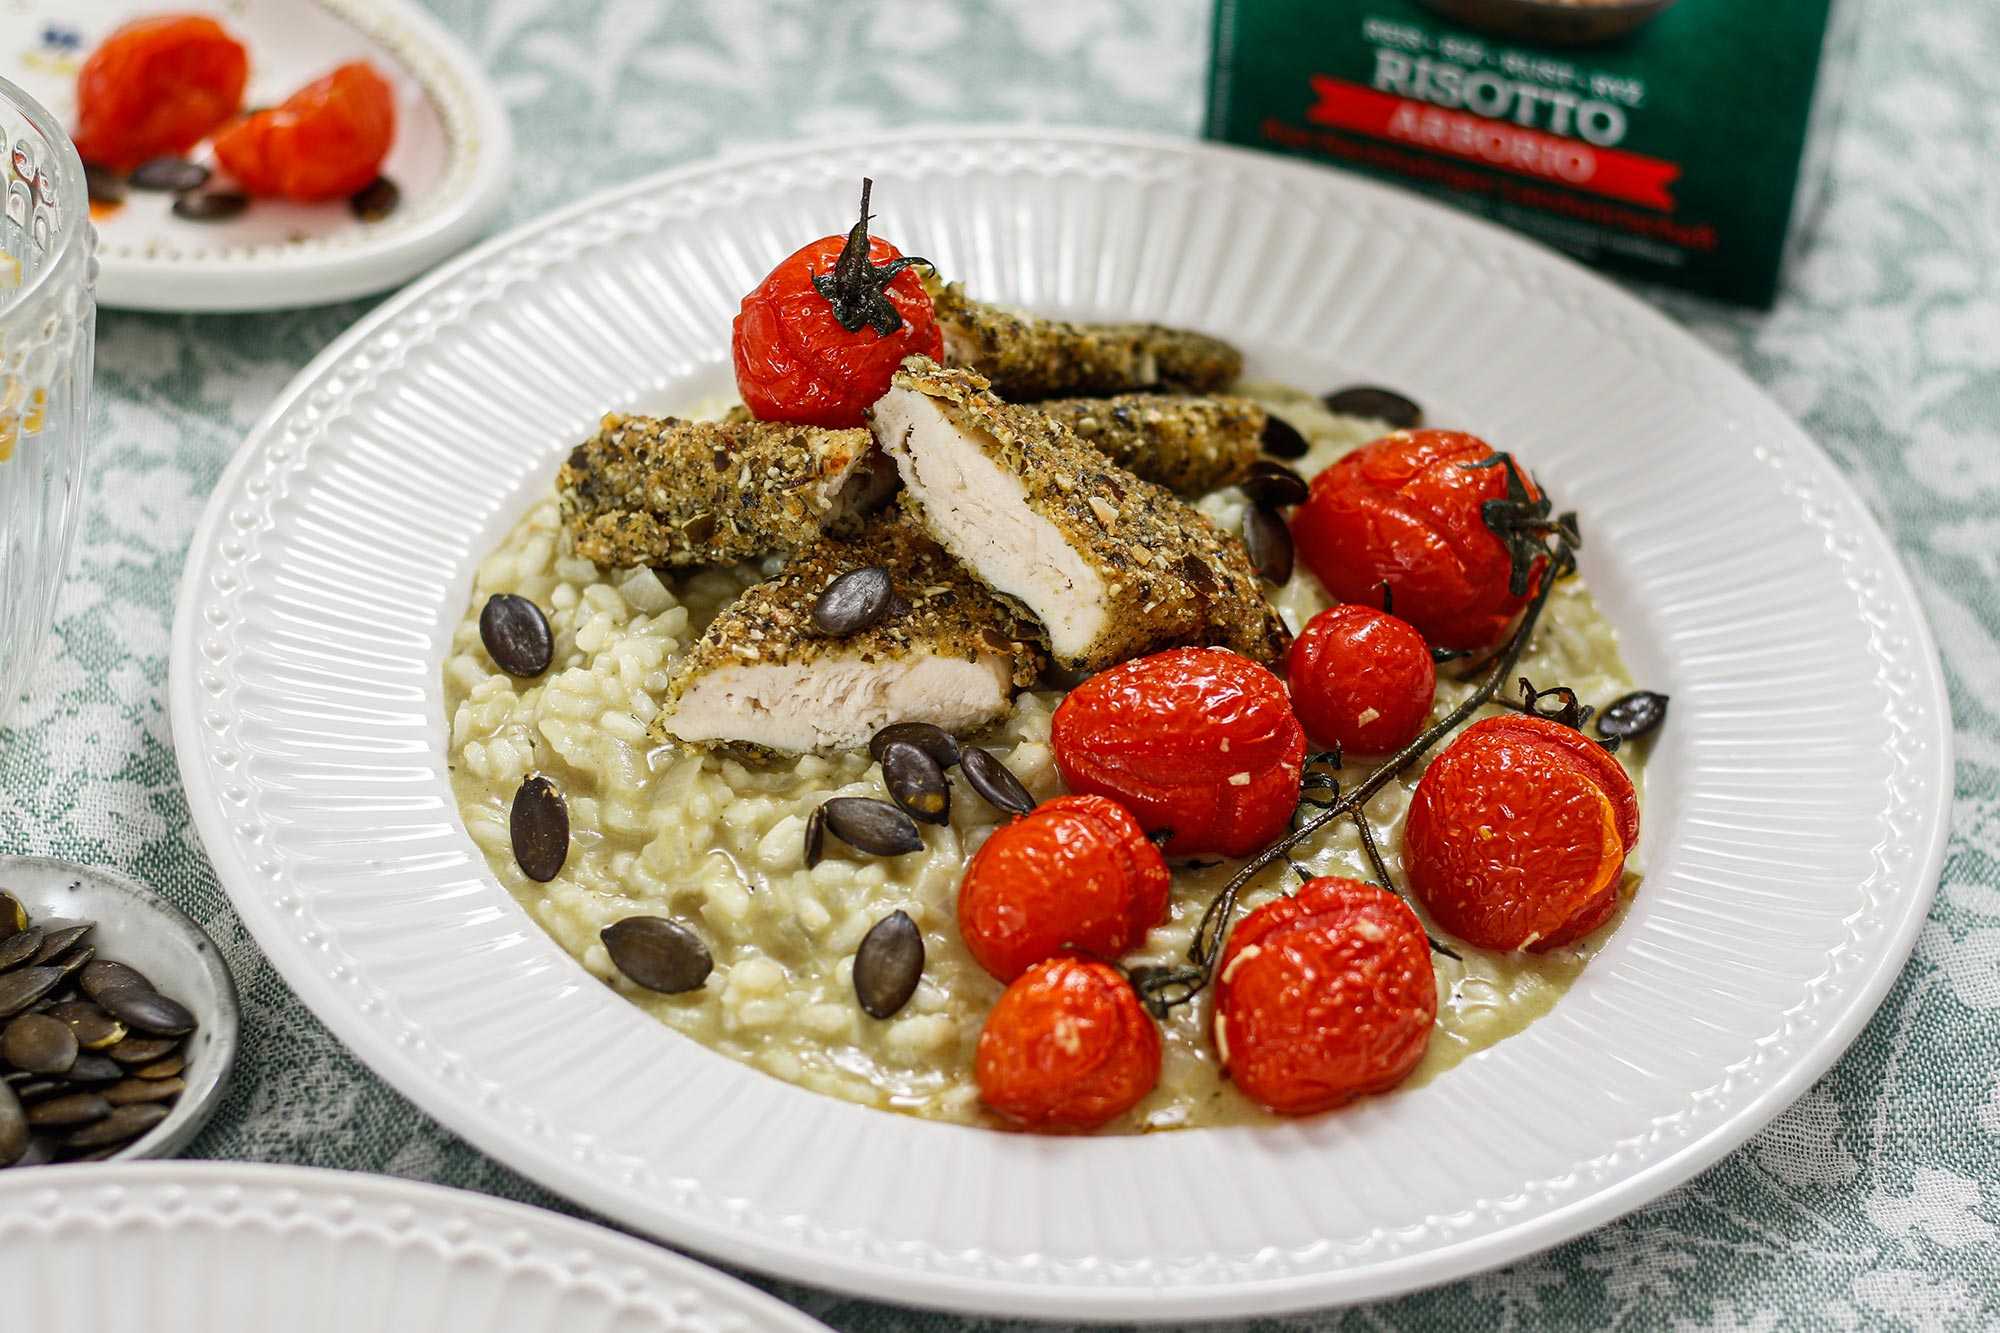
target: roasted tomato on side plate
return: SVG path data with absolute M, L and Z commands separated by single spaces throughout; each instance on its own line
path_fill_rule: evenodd
M 1209 851 L 1244 857 L 1283 833 L 1299 800 L 1305 738 L 1280 680 L 1264 667 L 1224 648 L 1178 648 L 1130 661 L 1093 676 L 1071 691 L 1054 713 L 1050 739 L 1061 775 L 1072 790 L 1110 796 L 1131 810 L 1148 832 L 1172 830 L 1165 851 L 1176 856 Z
M 248 116 L 227 127 L 214 141 L 216 156 L 251 194 L 310 202 L 350 196 L 375 181 L 393 142 L 396 120 L 395 99 L 392 87 L 365 61 L 346 64 L 299 90 L 278 107 Z
M 1114 958 L 1135 948 L 1165 913 L 1171 877 L 1163 858 L 1128 811 L 1114 801 L 1094 795 L 1072 795 L 1046 801 L 1028 815 L 996 830 L 969 861 L 960 889 L 957 908 L 961 934 L 975 959 L 999 980 L 1009 981 L 1069 946 Z
M 978 1041 L 975 1072 L 983 1103 L 1007 1120 L 1034 1131 L 1095 1129 L 1136 1105 L 1158 1082 L 1163 1048 L 1159 1032 L 1127 978 L 1105 962 L 1075 957 L 1059 957 L 1036 965 L 1009 986 L 989 1014 Z
M 115 30 L 90 54 L 79 71 L 74 142 L 83 161 L 122 173 L 160 156 L 181 156 L 239 112 L 248 70 L 246 50 L 210 17 L 179 15 L 137 19 Z
M 1295 641 L 1288 656 L 1287 673 L 1293 708 L 1314 744 L 1360 755 L 1386 755 L 1403 748 L 1423 730 L 1436 694 L 1435 662 L 1421 634 L 1400 618 L 1358 604 L 1348 603 L 1328 608 L 1312 618 Z
M 1298 553 L 1329 592 L 1340 601 L 1379 605 L 1386 581 L 1397 613 L 1436 647 L 1474 649 L 1494 643 L 1534 593 L 1534 576 L 1516 592 L 1512 555 L 1483 519 L 1483 505 L 1506 497 L 1512 466 L 1490 465 L 1496 451 L 1475 436 L 1455 431 L 1398 431 L 1346 455 L 1313 478 L 1308 499 L 1293 515 L 1292 530 Z M 1529 500 L 1540 500 L 1539 492 L 1522 476 Z
M 1442 929 L 1481 948 L 1539 951 L 1573 942 L 1604 924 L 1616 908 L 1624 861 L 1639 837 L 1639 810 L 1634 786 L 1618 761 L 1582 733 L 1551 719 L 1512 714 L 1483 720 L 1466 729 L 1423 773 L 1404 824 L 1405 860 L 1411 886 Z
M 861 427 L 867 408 L 886 393 L 896 370 L 907 356 L 919 354 L 942 361 L 943 343 L 930 300 L 914 267 L 929 267 L 928 260 L 903 256 L 896 247 L 867 233 L 871 181 L 863 180 L 860 219 L 846 236 L 827 236 L 786 257 L 744 300 L 734 324 L 732 351 L 737 386 L 745 404 L 758 419 L 834 428 Z
M 1437 1013 L 1436 981 L 1424 929 L 1407 904 L 1385 890 L 1345 878 L 1322 877 L 1253 911 L 1231 931 L 1216 971 L 1213 1031 L 1217 1054 L 1227 1074 L 1249 1098 L 1281 1114 L 1302 1115 L 1332 1109 L 1366 1093 L 1384 1091 L 1405 1079 L 1424 1055 Z

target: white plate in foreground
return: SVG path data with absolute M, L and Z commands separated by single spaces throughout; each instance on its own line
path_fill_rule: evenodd
M 340 64 L 367 59 L 397 93 L 397 131 L 383 171 L 401 190 L 401 205 L 379 223 L 360 222 L 344 199 L 309 205 L 262 199 L 228 222 L 195 222 L 174 216 L 170 194 L 133 191 L 122 205 L 94 212 L 101 269 L 95 295 L 104 307 L 178 311 L 244 311 L 309 306 L 365 295 L 397 285 L 473 241 L 502 204 L 512 169 L 511 126 L 497 96 L 469 52 L 431 18 L 403 0 L 235 0 L 211 12 L 248 50 L 250 65 L 245 107 L 272 106 Z M 134 18 L 175 11 L 156 0 L 21 0 L 0 12 L 0 58 L 11 78 L 67 126 L 75 115 L 77 68 L 106 35 Z M 205 143 L 192 156 L 213 166 Z
M 556 1214 L 461 1191 L 381 1176 L 239 1163 L 175 1162 L 131 1165 L 33 1168 L 0 1174 L 0 1251 L 9 1257 L 9 1319 L 16 1327 L 88 1333 L 432 1333 L 809 1333 L 823 1326 L 752 1287 L 657 1247 Z
M 1829 461 L 1749 382 L 1656 312 L 1548 251 L 1462 216 L 1344 175 L 1214 146 L 1080 133 L 992 131 L 886 137 L 698 166 L 621 188 L 499 239 L 376 312 L 306 369 L 233 460 L 192 544 L 177 614 L 170 679 L 173 728 L 191 807 L 222 882 L 268 955 L 310 1006 L 372 1067 L 456 1132 L 518 1170 L 621 1222 L 725 1259 L 881 1299 L 1054 1317 L 1182 1319 L 1326 1305 L 1438 1282 L 1548 1246 L 1653 1198 L 1744 1141 L 1834 1062 L 1897 975 L 1934 891 L 1950 790 L 1948 710 L 1929 634 L 1888 545 Z M 1055 1140 L 926 1122 L 826 1099 L 753 1071 L 670 1032 L 591 978 L 513 905 L 462 828 L 447 781 L 440 661 L 478 562 L 606 409 L 691 400 L 727 385 L 728 324 L 742 293 L 797 244 L 846 226 L 861 175 L 873 175 L 880 232 L 988 296 L 1048 311 L 1172 321 L 1240 339 L 1253 369 L 1321 387 L 1358 379 L 1388 384 L 1519 454 L 1584 526 L 1586 575 L 1623 636 L 1635 678 L 1674 697 L 1649 769 L 1644 885 L 1630 915 L 1550 1016 L 1422 1089 L 1280 1127 Z

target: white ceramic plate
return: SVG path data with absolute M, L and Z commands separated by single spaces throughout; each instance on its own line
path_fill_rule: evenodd
M 1827 1069 L 1873 1010 L 1905 960 L 1940 869 L 1950 784 L 1948 710 L 1928 631 L 1886 542 L 1828 460 L 1749 382 L 1652 309 L 1535 245 L 1383 187 L 1237 150 L 1087 133 L 954 131 L 815 146 L 679 171 L 606 194 L 496 241 L 375 313 L 306 369 L 233 460 L 193 540 L 175 625 L 170 699 L 177 747 L 199 831 L 246 923 L 301 996 L 363 1059 L 445 1124 L 505 1162 L 617 1220 L 723 1258 L 879 1298 L 1013 1313 L 1166 1319 L 1279 1310 L 1378 1296 L 1494 1265 L 1563 1239 L 1652 1198 L 1740 1144 Z M 881 231 L 987 295 L 1054 312 L 1174 321 L 1240 339 L 1255 370 L 1322 386 L 1360 378 L 1393 386 L 1521 455 L 1585 526 L 1585 573 L 1618 626 L 1636 678 L 1673 694 L 1673 719 L 1651 759 L 1643 889 L 1629 917 L 1551 1016 L 1424 1088 L 1286 1126 L 1097 1139 L 1045 1139 L 918 1121 L 819 1097 L 748 1069 L 668 1031 L 592 979 L 513 905 L 461 827 L 446 779 L 440 660 L 481 558 L 606 409 L 689 400 L 727 386 L 727 328 L 741 294 L 798 243 L 844 226 L 862 173 L 873 174 Z
M 524 1205 L 393 1178 L 300 1168 L 229 1163 L 174 1163 L 38 1168 L 0 1174 L 0 1252 L 7 1255 L 9 1326 L 81 1333 L 548 1333 L 810 1333 L 823 1327 L 768 1295 L 655 1246 Z
M 108 307 L 184 311 L 246 311 L 318 304 L 378 292 L 418 274 L 476 238 L 503 201 L 512 166 L 511 127 L 496 95 L 470 53 L 428 16 L 402 0 L 230 0 L 194 8 L 218 19 L 248 49 L 251 67 L 245 106 L 273 106 L 298 88 L 348 61 L 367 59 L 397 90 L 398 132 L 383 172 L 403 191 L 398 210 L 376 224 L 361 223 L 344 200 L 308 205 L 261 199 L 227 222 L 191 222 L 171 214 L 172 195 L 134 191 L 121 206 L 97 213 L 100 304 Z M 77 68 L 102 38 L 130 19 L 164 12 L 159 0 L 19 0 L 0 9 L 0 69 L 67 125 L 75 114 Z

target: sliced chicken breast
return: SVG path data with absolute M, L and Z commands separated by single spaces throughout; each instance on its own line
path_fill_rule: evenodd
M 1026 626 L 898 509 L 874 518 L 854 541 L 825 540 L 770 579 L 747 590 L 713 620 L 670 685 L 654 730 L 662 738 L 704 745 L 731 744 L 788 753 L 829 752 L 862 746 L 886 724 L 905 721 L 928 722 L 960 735 L 977 730 L 1006 713 L 1017 690 L 1034 682 L 1044 661 Z M 842 638 L 826 635 L 813 622 L 813 605 L 828 585 L 845 573 L 874 566 L 888 569 L 899 601 L 874 627 Z
M 1094 671 L 1143 654 L 1174 646 L 1218 644 L 1261 662 L 1272 662 L 1288 648 L 1291 636 L 1264 595 L 1241 543 L 1163 487 L 1141 480 L 1082 443 L 1068 427 L 1034 410 L 1000 401 L 981 376 L 913 356 L 898 371 L 891 389 L 872 409 L 873 431 L 905 481 L 904 506 L 920 516 L 927 530 L 985 584 L 1035 617 L 1045 629 L 1054 660 L 1069 670 Z
M 1101 398 L 1070 398 L 1034 402 L 1033 409 L 1069 427 L 1080 440 L 1139 477 L 1184 494 L 1197 495 L 1242 481 L 1262 448 L 1262 436 L 1268 417 L 1264 409 L 1250 399 L 1222 396 L 1181 396 L 1147 393 Z

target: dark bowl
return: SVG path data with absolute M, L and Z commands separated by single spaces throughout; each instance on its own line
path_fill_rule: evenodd
M 1610 0 L 1604 3 L 1557 4 L 1554 0 L 1419 0 L 1425 6 L 1449 18 L 1491 33 L 1554 45 L 1581 46 L 1610 42 L 1638 30 L 1672 6 L 1676 0 Z

